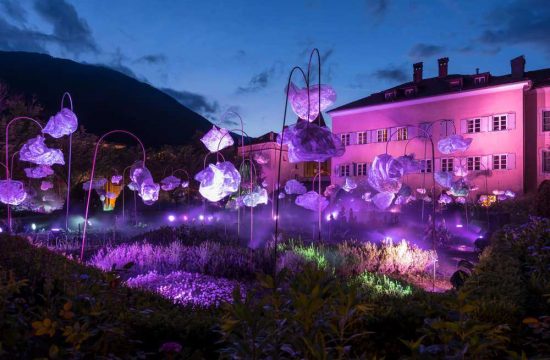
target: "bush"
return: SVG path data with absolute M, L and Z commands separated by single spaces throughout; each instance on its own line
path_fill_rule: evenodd
M 535 199 L 535 204 L 534 206 L 536 215 L 541 217 L 550 218 L 550 181 L 545 179 L 540 185 L 537 192 Z

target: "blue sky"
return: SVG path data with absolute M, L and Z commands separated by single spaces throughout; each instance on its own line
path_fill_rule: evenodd
M 526 55 L 528 69 L 550 67 L 550 6 L 547 0 L 424 1 L 374 0 L 323 1 L 319 0 L 240 1 L 124 0 L 0 0 L 0 49 L 34 51 L 83 62 L 109 66 L 164 90 L 189 107 L 216 123 L 227 109 L 239 111 L 245 121 L 245 129 L 252 137 L 272 130 L 279 131 L 282 121 L 287 76 L 293 65 L 306 66 L 311 48 L 318 47 L 323 57 L 323 82 L 330 83 L 338 93 L 337 106 L 412 79 L 412 63 L 423 60 L 425 77 L 435 76 L 437 57 L 449 56 L 449 73 L 474 73 L 476 68 L 498 75 L 509 72 L 509 59 L 522 54 Z

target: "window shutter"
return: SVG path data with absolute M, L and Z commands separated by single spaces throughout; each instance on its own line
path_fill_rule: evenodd
M 480 128 L 481 132 L 492 131 L 492 120 L 491 122 L 492 117 L 481 117 Z
M 489 165 L 489 157 L 492 157 L 492 155 L 487 155 L 485 156 L 481 156 L 481 170 L 489 170 L 492 168 Z
M 441 171 L 441 159 L 436 158 L 435 161 L 435 165 L 432 170 L 433 171 Z M 429 158 L 428 160 L 430 160 Z M 432 165 L 434 165 L 433 163 Z
M 353 163 L 352 166 L 352 171 L 350 175 L 355 176 L 357 176 L 357 163 Z
M 365 133 L 366 143 L 371 143 L 372 141 L 371 134 L 373 132 L 369 130 L 365 130 Z
M 506 165 L 507 163 L 507 169 L 515 169 L 516 165 L 516 162 L 515 153 L 509 153 L 511 154 L 507 154 L 507 160 Z
M 516 114 L 514 113 L 510 113 L 508 114 L 507 115 L 507 129 L 515 129 L 516 125 Z
M 494 170 L 494 163 L 493 158 L 494 160 L 494 155 L 487 155 L 487 168 L 493 170 Z
M 415 126 L 408 126 L 407 129 L 408 135 L 408 139 L 412 139 L 416 137 L 418 134 L 418 128 Z
M 350 135 L 350 145 L 354 145 L 357 144 L 357 132 L 351 132 Z
M 467 133 L 467 119 L 462 119 L 460 122 L 460 133 L 465 134 Z
M 388 129 L 388 140 L 392 141 L 396 141 L 397 139 L 397 128 L 395 127 L 393 127 Z
M 341 175 L 341 165 L 336 165 L 335 168 L 336 173 L 337 177 L 340 177 Z

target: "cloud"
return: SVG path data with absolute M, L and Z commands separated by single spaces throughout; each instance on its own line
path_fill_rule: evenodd
M 384 69 L 379 69 L 373 72 L 372 76 L 380 80 L 386 80 L 398 82 L 403 82 L 407 80 L 409 76 L 403 69 L 392 66 Z
M 491 11 L 486 24 L 484 24 L 479 41 L 494 48 L 505 45 L 527 44 L 536 45 L 548 53 L 550 53 L 550 43 L 549 39 L 550 29 L 550 7 L 547 0 L 515 0 L 504 5 L 500 4 Z
M 140 57 L 133 62 L 138 63 L 146 63 L 151 65 L 156 64 L 165 63 L 167 59 L 165 55 L 161 54 L 148 54 L 150 55 L 145 55 Z
M 18 27 L 10 24 L 0 17 L 0 49 L 10 51 L 25 51 L 47 53 L 46 45 L 52 41 L 52 36 L 36 31 Z
M 387 12 L 389 4 L 389 0 L 366 0 L 366 4 L 367 10 L 370 14 L 377 18 L 380 18 L 384 16 Z
M 198 113 L 204 116 L 213 116 L 219 112 L 220 108 L 219 104 L 215 101 L 210 101 L 203 95 L 198 94 L 187 91 L 182 91 L 169 88 L 161 88 L 160 90 L 172 97 L 176 100 L 181 104 Z
M 441 53 L 445 50 L 444 46 L 435 45 L 431 44 L 419 43 L 414 45 L 409 52 L 409 56 L 413 58 L 420 58 L 430 57 Z
M 243 86 L 239 86 L 237 89 L 237 94 L 241 94 L 254 93 L 262 90 L 266 88 L 275 77 L 277 75 L 280 73 L 281 64 L 277 63 L 269 68 L 264 70 L 259 73 L 252 76 L 247 85 Z
M 220 120 L 215 122 L 217 125 L 228 128 L 241 128 L 241 123 L 239 118 L 240 117 L 234 114 L 240 114 L 242 111 L 239 106 L 231 106 L 226 109 L 220 117 Z
M 21 6 L 21 3 L 16 0 L 1 0 L 0 5 L 4 10 L 5 14 L 9 16 L 12 19 L 20 23 L 25 23 L 27 14 L 26 10 Z
M 69 51 L 76 53 L 88 51 L 93 52 L 98 52 L 98 48 L 93 37 L 90 29 L 86 21 L 77 15 L 75 7 L 64 0 L 52 0 L 44 1 L 38 0 L 34 2 L 34 7 L 38 14 L 53 25 L 52 37 L 62 46 Z

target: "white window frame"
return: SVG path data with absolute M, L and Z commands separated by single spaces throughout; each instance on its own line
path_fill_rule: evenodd
M 481 132 L 481 118 L 476 118 L 472 119 L 468 119 L 467 121 L 466 128 L 468 134 L 478 133 Z
M 340 138 L 344 146 L 349 146 L 351 143 L 351 134 L 349 133 L 342 133 L 340 136 Z
M 550 173 L 550 150 L 543 150 L 541 159 L 542 171 L 543 173 L 548 174 Z M 548 159 L 544 158 L 547 157 L 548 157 Z M 548 160 L 548 164 L 546 163 Z
M 367 132 L 363 131 L 357 133 L 357 144 L 361 145 L 366 144 L 367 144 Z
M 471 157 L 467 157 L 467 170 L 470 171 L 480 171 L 482 166 L 481 158 L 483 157 L 479 156 L 469 156 Z
M 479 76 L 474 78 L 474 84 L 477 85 L 483 85 L 487 83 L 486 77 L 484 76 Z
M 550 110 L 547 109 L 542 111 L 542 132 L 550 132 Z
M 351 173 L 351 165 L 349 164 L 341 164 L 339 170 L 339 176 L 342 177 L 349 177 Z
M 432 173 L 433 169 L 433 166 L 432 159 L 425 159 L 420 161 L 421 163 L 421 173 Z
M 387 128 L 385 129 L 377 129 L 376 132 L 376 138 L 377 142 L 387 142 L 388 138 L 388 130 Z
M 408 139 L 408 128 L 406 127 L 398 127 L 396 133 L 396 140 L 399 141 L 403 141 Z
M 413 96 L 415 93 L 415 89 L 413 88 L 408 88 L 404 90 L 404 95 L 407 97 Z
M 358 163 L 356 166 L 357 176 L 367 176 L 368 170 L 368 164 L 366 163 Z
M 441 171 L 444 172 L 453 172 L 454 170 L 454 158 L 442 158 L 441 161 Z
M 492 131 L 500 131 L 507 130 L 508 128 L 508 114 L 496 114 L 498 115 L 493 115 L 491 118 L 491 127 Z
M 494 154 L 492 157 L 492 161 L 493 167 L 492 165 L 493 170 L 506 170 L 508 167 L 508 155 L 506 154 Z

